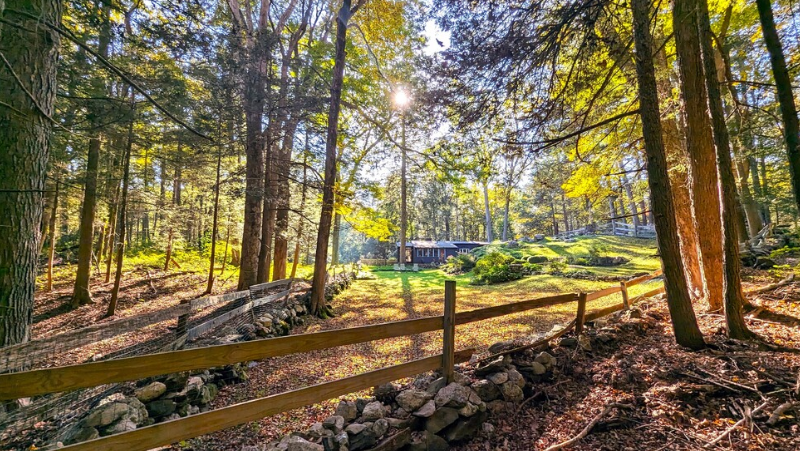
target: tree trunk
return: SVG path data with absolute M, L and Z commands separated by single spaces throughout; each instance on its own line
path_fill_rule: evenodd
M 214 198 L 213 214 L 213 218 L 211 236 L 211 246 L 209 264 L 209 271 L 206 290 L 204 294 L 211 294 L 214 283 L 214 279 L 217 234 L 218 228 L 218 214 L 219 210 L 221 162 L 222 154 L 221 143 L 218 149 Z
M 765 43 L 770 56 L 770 61 L 776 85 L 781 114 L 784 124 L 784 137 L 787 149 L 789 168 L 796 205 L 800 208 L 800 129 L 795 102 L 792 90 L 791 81 L 779 36 L 774 21 L 770 0 L 755 0 L 758 11 Z
M 78 259 L 76 277 L 71 303 L 72 307 L 76 308 L 82 305 L 93 303 L 90 288 L 91 264 L 94 244 L 93 240 L 94 230 L 94 223 L 97 201 L 96 197 L 98 173 L 98 166 L 101 141 L 97 136 L 89 139 L 89 150 L 88 154 L 80 225 Z
M 510 197 L 510 193 L 505 196 L 504 211 L 504 219 L 503 224 L 502 241 L 508 241 L 509 219 Z
M 691 195 L 689 187 L 688 166 L 688 160 L 685 149 L 683 135 L 677 118 L 666 118 L 663 122 L 664 141 L 671 187 L 673 203 L 675 210 L 679 241 L 685 275 L 690 293 L 694 299 L 701 298 L 703 294 L 704 285 L 700 260 L 700 253 L 696 228 L 693 216 Z
M 265 166 L 265 161 L 262 131 L 262 123 L 264 108 L 264 75 L 262 67 L 268 62 L 267 42 L 269 31 L 259 29 L 255 37 L 255 48 L 249 49 L 243 102 L 245 111 L 246 133 L 246 187 L 243 231 L 241 243 L 241 262 L 238 289 L 243 290 L 256 283 L 258 278 L 259 252 L 261 248 Z
M 81 214 L 77 271 L 73 294 L 71 300 L 72 307 L 93 303 L 90 288 L 91 267 L 94 244 L 94 225 L 97 201 L 98 170 L 101 140 L 98 134 L 104 120 L 104 112 L 98 109 L 98 102 L 92 102 L 86 118 L 95 130 L 89 140 L 83 202 Z M 101 21 L 98 39 L 98 54 L 104 58 L 108 57 L 111 38 L 110 5 L 98 1 L 101 15 Z M 92 83 L 92 90 L 96 96 L 104 96 L 109 94 L 101 79 L 97 78 Z
M 119 226 L 120 228 L 120 237 L 116 252 L 116 267 L 115 278 L 110 301 L 105 316 L 109 317 L 114 315 L 118 301 L 121 280 L 125 246 L 127 213 L 127 206 L 130 172 L 130 162 L 132 150 L 133 132 L 133 127 L 135 119 L 135 94 L 131 94 L 131 116 L 128 128 L 128 134 L 125 153 L 123 171 L 122 189 L 121 193 Z
M 351 0 L 344 0 L 338 14 L 335 47 L 335 62 L 332 74 L 331 87 L 331 99 L 329 107 L 326 143 L 326 153 L 322 202 L 315 255 L 314 270 L 311 293 L 311 313 L 320 314 L 325 305 L 325 288 L 328 247 L 334 203 L 334 188 L 336 177 L 338 126 L 346 53 L 346 41 L 347 25 L 351 16 L 355 11 L 351 9 Z
M 264 186 L 265 193 L 263 203 L 261 226 L 261 239 L 259 249 L 256 283 L 263 283 L 269 281 L 270 271 L 272 264 L 272 239 L 274 234 L 275 216 L 274 200 L 272 194 L 274 188 L 272 180 L 272 156 L 267 154 L 266 159 Z
M 406 120 L 405 113 L 402 113 L 401 120 L 401 147 L 401 212 L 400 243 L 398 255 L 398 263 L 405 265 L 407 258 L 406 253 L 408 217 L 407 206 L 407 164 L 406 137 Z
M 52 291 L 53 279 L 53 270 L 56 241 L 55 243 L 56 233 L 55 234 L 57 212 L 60 190 L 60 183 L 57 177 L 54 184 L 55 186 L 55 190 L 49 218 L 49 225 L 48 229 L 49 235 L 48 271 L 47 275 L 48 277 L 46 291 L 48 292 Z
M 0 46 L 9 65 L 0 69 L 0 84 L 5 105 L 0 105 L 0 188 L 1 233 L 0 238 L 0 348 L 29 340 L 32 316 L 42 213 L 42 198 L 49 150 L 51 123 L 56 92 L 56 74 L 59 44 L 59 35 L 33 19 L 6 11 L 4 17 L 19 24 L 19 28 L 0 24 Z M 51 0 L 5 0 L 8 10 L 21 10 L 50 23 L 60 23 L 61 10 L 60 2 Z M 36 102 L 32 101 L 11 73 L 11 69 L 17 75 Z
M 717 170 L 713 140 L 707 112 L 707 100 L 700 49 L 697 24 L 696 0 L 674 0 L 673 19 L 680 74 L 682 97 L 686 115 L 687 145 L 691 169 L 690 177 L 696 229 L 698 234 L 704 280 L 704 293 L 711 311 L 722 309 L 723 293 L 723 260 L 721 211 Z
M 485 223 L 486 235 L 486 240 L 491 243 L 494 239 L 492 227 L 492 221 L 491 212 L 488 194 L 488 181 L 484 180 L 482 183 L 483 191 L 484 203 Z
M 331 253 L 331 265 L 334 266 L 339 264 L 339 247 L 340 243 L 341 223 L 341 216 L 338 212 L 334 211 L 333 228 L 332 234 Z
M 273 264 L 273 280 L 280 280 L 285 278 L 288 252 L 289 214 L 291 193 L 289 188 L 289 175 L 291 167 L 292 150 L 294 145 L 294 138 L 298 122 L 296 118 L 290 118 L 284 129 L 284 138 L 278 167 L 277 182 L 277 206 L 275 226 L 275 234 Z
M 308 134 L 307 131 L 305 141 L 306 145 L 306 149 L 303 154 L 303 180 L 302 184 L 300 209 L 301 215 L 298 215 L 298 220 L 296 240 L 291 272 L 290 278 L 294 278 L 296 276 L 296 272 L 299 260 L 299 256 L 304 229 L 304 219 L 301 214 L 305 211 L 307 191 L 307 168 L 308 146 Z
M 565 195 L 564 194 L 562 190 L 561 197 L 561 204 L 564 223 L 565 228 L 564 231 L 568 233 L 571 229 L 570 228 L 569 218 L 567 208 Z
M 649 0 L 632 0 L 633 19 L 636 56 L 636 67 L 639 91 L 640 113 L 647 157 L 648 180 L 650 187 L 659 250 L 662 258 L 668 306 L 677 343 L 692 349 L 700 349 L 705 346 L 702 335 L 697 324 L 687 287 L 680 252 L 675 214 L 667 168 L 666 156 L 663 143 L 655 72 L 652 55 L 653 49 L 652 38 L 649 28 Z
M 707 4 L 706 0 L 698 0 L 698 21 L 705 73 L 706 87 L 708 92 L 709 106 L 712 120 L 718 167 L 722 191 L 722 220 L 724 236 L 725 314 L 729 337 L 737 339 L 751 338 L 754 334 L 748 329 L 743 316 L 744 297 L 741 287 L 741 264 L 735 224 L 736 218 L 736 181 L 733 171 L 730 143 L 722 102 L 712 44 L 712 34 Z

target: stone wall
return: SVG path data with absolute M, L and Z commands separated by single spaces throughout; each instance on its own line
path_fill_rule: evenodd
M 532 385 L 551 376 L 557 360 L 547 352 L 527 352 L 498 358 L 474 369 L 458 368 L 454 382 L 448 384 L 436 373 L 421 375 L 404 387 L 391 383 L 376 387 L 372 397 L 341 401 L 334 414 L 322 422 L 316 423 L 308 430 L 289 434 L 279 441 L 258 446 L 251 449 L 278 451 L 343 451 L 378 450 L 385 451 L 404 450 L 413 451 L 450 449 L 450 444 L 466 441 L 478 434 L 492 434 L 494 430 L 490 418 L 520 403 L 532 393 Z

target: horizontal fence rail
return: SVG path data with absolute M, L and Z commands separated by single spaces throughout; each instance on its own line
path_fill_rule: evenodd
M 183 350 L 112 360 L 16 373 L 0 374 L 0 400 L 6 400 L 89 387 L 103 384 L 133 380 L 170 373 L 207 368 L 280 356 L 415 334 L 442 329 L 442 316 L 418 319 L 267 339 Z
M 442 355 L 437 355 L 333 381 L 253 400 L 235 405 L 145 427 L 121 434 L 109 436 L 61 448 L 72 451 L 97 450 L 116 451 L 147 450 L 163 445 L 214 432 L 268 416 L 369 388 L 403 378 L 440 368 L 442 363 Z M 455 364 L 467 361 L 475 350 L 470 349 L 455 353 Z

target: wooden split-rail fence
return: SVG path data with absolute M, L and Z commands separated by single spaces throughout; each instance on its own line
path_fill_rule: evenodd
M 628 288 L 661 276 L 661 270 L 593 293 L 568 293 L 456 313 L 456 281 L 445 281 L 444 311 L 442 315 L 409 320 L 200 348 L 170 351 L 141 356 L 0 375 L 0 401 L 16 399 L 134 380 L 171 373 L 202 369 L 293 354 L 443 330 L 442 354 L 432 356 L 333 381 L 256 399 L 222 408 L 64 447 L 65 450 L 116 450 L 125 451 L 146 450 L 217 431 L 396 380 L 434 370 L 441 370 L 448 382 L 453 381 L 454 365 L 468 361 L 473 353 L 472 349 L 455 351 L 456 326 L 536 309 L 577 302 L 577 311 L 574 325 L 576 333 L 580 334 L 585 323 L 627 308 L 640 300 L 664 292 L 663 285 L 633 298 L 628 297 Z M 621 292 L 623 302 L 587 312 L 588 302 Z

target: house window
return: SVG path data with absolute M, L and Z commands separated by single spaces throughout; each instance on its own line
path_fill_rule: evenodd
M 417 249 L 417 257 L 422 257 L 423 255 L 423 250 L 421 249 Z
M 469 249 L 465 248 L 460 248 L 456 251 L 460 254 L 465 254 L 469 252 Z

